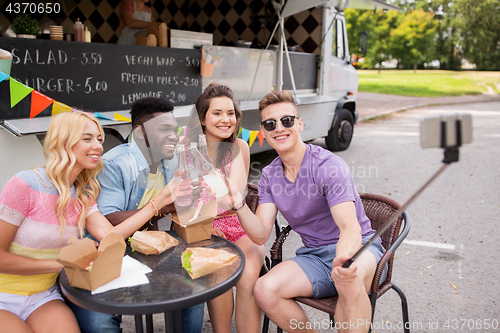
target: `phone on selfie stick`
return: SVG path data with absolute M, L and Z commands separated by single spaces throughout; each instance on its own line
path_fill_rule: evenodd
M 376 239 L 382 235 L 403 212 L 406 208 L 431 182 L 435 180 L 440 173 L 450 164 L 459 160 L 459 147 L 463 144 L 472 142 L 472 118 L 470 114 L 455 114 L 451 115 L 443 115 L 430 117 L 426 117 L 421 120 L 421 144 L 422 148 L 444 148 L 444 164 L 414 195 L 395 213 L 391 217 L 388 222 L 373 235 L 368 242 L 365 243 L 359 251 L 342 265 L 343 268 L 348 268 Z

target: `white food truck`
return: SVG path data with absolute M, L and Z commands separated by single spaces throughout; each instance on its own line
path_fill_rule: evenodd
M 217 60 L 211 77 L 192 76 L 189 85 L 199 94 L 202 88 L 213 82 L 230 86 L 239 102 L 243 115 L 242 127 L 254 133 L 259 130 L 258 101 L 266 94 L 274 90 L 288 89 L 293 92 L 304 124 L 302 135 L 304 142 L 324 136 L 328 148 L 333 151 L 340 151 L 348 148 L 352 138 L 354 126 L 357 119 L 356 103 L 358 76 L 352 64 L 348 47 L 346 25 L 342 9 L 349 8 L 380 10 L 399 9 L 380 0 L 288 0 L 284 4 L 272 3 L 279 14 L 272 36 L 280 43 L 271 50 L 269 44 L 263 49 L 211 45 L 210 43 L 200 45 L 205 54 Z M 0 153 L 2 157 L 0 172 L 0 189 L 18 171 L 44 165 L 44 159 L 41 144 L 51 116 L 15 119 L 4 116 L 8 103 L 0 100 Z M 286 44 L 284 24 L 286 18 L 314 7 L 322 9 L 320 54 L 310 54 L 302 52 L 291 52 Z M 27 85 L 34 84 L 39 90 L 45 87 L 44 93 L 49 95 L 51 86 L 55 89 L 77 90 L 80 84 L 86 93 L 104 89 L 106 82 L 88 78 L 79 84 L 72 81 L 55 79 L 50 84 L 40 79 L 17 78 Z M 28 53 L 32 63 L 69 61 L 65 52 L 49 50 L 49 56 L 43 59 L 37 50 L 31 53 L 27 50 L 22 54 L 12 46 L 8 49 L 12 39 L 0 38 L 0 48 L 6 49 L 16 55 L 13 67 L 25 64 Z M 126 141 L 131 129 L 130 123 L 100 119 L 106 131 L 105 151 L 116 145 Z M 192 104 L 182 105 L 183 93 L 177 93 L 174 113 L 181 126 L 186 125 L 193 108 Z M 96 111 L 112 120 L 114 113 L 129 117 L 130 105 Z M 88 43 L 88 50 L 85 54 L 85 64 L 98 63 L 100 54 L 91 50 L 99 43 Z M 148 53 L 155 48 L 99 44 L 120 50 Z M 264 140 L 261 145 L 258 139 L 251 147 L 251 154 L 269 150 L 270 146 Z M 163 65 L 169 65 L 169 52 L 178 52 L 173 48 L 164 48 Z M 89 96 L 88 101 L 96 102 L 96 98 Z M 93 110 L 81 102 L 83 109 Z M 166 81 L 150 80 L 164 85 Z M 195 59 L 194 65 L 199 66 L 199 59 Z M 56 41 L 42 41 L 46 43 L 53 43 Z M 193 49 L 185 52 L 199 52 Z M 120 99 L 126 104 L 123 95 Z M 133 99 L 133 93 L 127 96 Z M 5 98 L 0 92 L 0 99 Z

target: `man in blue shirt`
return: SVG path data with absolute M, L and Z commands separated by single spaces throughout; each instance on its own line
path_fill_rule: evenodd
M 148 97 L 138 100 L 133 104 L 131 113 L 133 132 L 133 142 L 120 145 L 112 149 L 103 155 L 103 168 L 98 177 L 101 188 L 101 192 L 98 198 L 98 206 L 101 213 L 106 216 L 113 226 L 120 223 L 148 203 L 150 199 L 154 198 L 173 177 L 177 163 L 177 158 L 174 154 L 175 147 L 179 139 L 177 134 L 178 125 L 173 113 L 173 106 L 164 99 Z M 175 209 L 173 203 L 161 209 L 161 213 L 169 213 Z M 157 230 L 157 220 L 152 220 L 147 230 Z
M 137 100 L 132 106 L 131 115 L 133 134 L 133 139 L 131 143 L 127 143 L 117 146 L 103 155 L 103 168 L 98 177 L 101 188 L 101 192 L 97 200 L 99 211 L 114 225 L 119 224 L 147 204 L 149 200 L 155 197 L 174 176 L 177 160 L 174 152 L 178 139 L 178 125 L 173 113 L 173 105 L 166 100 L 159 98 L 148 97 Z M 117 333 L 121 332 L 120 324 L 121 320 L 118 316 L 85 310 L 68 302 L 78 320 L 82 333 L 112 332 Z M 204 312 L 203 303 L 183 310 L 181 316 L 182 333 L 201 333 Z M 160 216 L 175 210 L 174 204 L 160 208 Z M 147 225 L 148 230 L 157 230 L 157 219 L 153 218 Z

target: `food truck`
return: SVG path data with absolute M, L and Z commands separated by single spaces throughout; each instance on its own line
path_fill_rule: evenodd
M 356 103 L 358 76 L 351 62 L 343 8 L 382 10 L 399 9 L 380 0 L 289 0 L 283 3 L 271 1 L 224 0 L 216 6 L 210 0 L 195 0 L 185 18 L 194 16 L 198 31 L 175 29 L 169 24 L 169 47 L 127 46 L 110 43 L 91 43 L 42 39 L 25 39 L 0 36 L 0 48 L 13 54 L 11 72 L 0 76 L 0 153 L 3 157 L 0 172 L 0 188 L 18 171 L 45 164 L 41 144 L 52 114 L 78 109 L 95 112 L 106 132 L 105 151 L 128 140 L 131 130 L 129 113 L 132 103 L 141 97 L 152 96 L 166 98 L 174 104 L 174 114 L 182 130 L 192 112 L 194 101 L 211 82 L 228 85 L 233 91 L 243 113 L 241 137 L 249 143 L 251 154 L 271 149 L 260 132 L 258 101 L 269 92 L 285 89 L 292 91 L 304 123 L 304 131 L 300 134 L 305 142 L 324 136 L 328 148 L 334 152 L 349 148 L 357 118 Z M 229 35 L 243 37 L 250 29 L 254 32 L 254 43 L 240 39 L 228 44 Z M 152 3 L 158 13 L 161 7 L 172 12 L 176 8 L 156 0 Z M 244 27 L 244 16 L 250 10 L 252 23 Z M 206 30 L 216 30 L 211 33 L 203 32 L 199 23 L 204 16 Z M 217 29 L 206 28 L 210 22 L 219 20 Z M 176 17 L 176 27 L 186 26 Z M 258 36 L 263 47 L 254 47 Z M 222 36 L 216 34 L 224 30 L 226 34 Z M 217 15 L 226 15 L 221 21 Z M 262 4 L 255 10 L 256 3 Z

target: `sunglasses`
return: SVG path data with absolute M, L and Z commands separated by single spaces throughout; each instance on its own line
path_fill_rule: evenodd
M 295 123 L 294 120 L 300 118 L 297 116 L 292 116 L 294 115 L 290 116 L 285 116 L 280 119 L 281 123 L 282 123 L 283 127 L 288 128 L 292 127 Z M 269 119 L 262 122 L 261 123 L 262 126 L 265 130 L 270 132 L 275 130 L 277 125 L 277 121 L 273 119 Z

